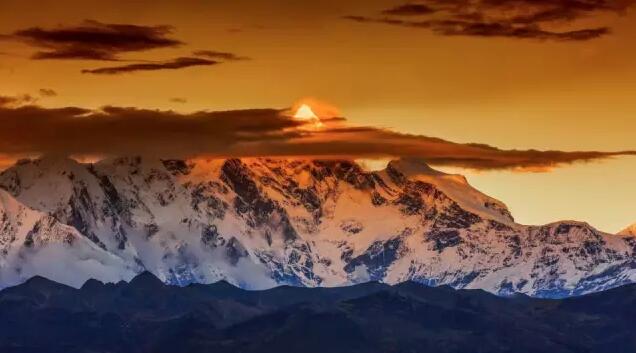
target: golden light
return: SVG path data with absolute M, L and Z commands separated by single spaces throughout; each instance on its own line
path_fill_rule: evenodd
M 313 130 L 322 128 L 324 125 L 318 116 L 313 110 L 311 106 L 307 104 L 301 104 L 297 109 L 293 117 L 296 119 L 308 122 L 310 124 L 306 124 L 304 128 L 306 129 Z
M 311 120 L 318 119 L 318 116 L 315 114 L 310 106 L 306 104 L 302 104 L 297 110 L 294 116 L 294 118 L 301 120 Z

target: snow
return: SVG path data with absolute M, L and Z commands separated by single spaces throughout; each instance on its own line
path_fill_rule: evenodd
M 390 283 L 412 280 L 438 285 L 449 284 L 459 288 L 479 288 L 506 295 L 511 289 L 531 295 L 589 292 L 636 280 L 634 246 L 624 237 L 601 233 L 585 223 L 565 221 L 534 228 L 514 223 L 505 205 L 471 187 L 463 176 L 438 172 L 417 159 L 392 160 L 386 169 L 371 173 L 346 161 L 316 162 L 312 160 L 252 158 L 239 161 L 247 180 L 257 186 L 257 200 L 242 200 L 239 192 L 223 178 L 225 159 L 194 159 L 180 162 L 177 169 L 169 169 L 163 160 L 131 157 L 110 159 L 87 165 L 68 159 L 51 157 L 18 164 L 0 174 L 0 203 L 0 247 L 6 247 L 8 255 L 0 256 L 0 286 L 11 285 L 36 274 L 76 286 L 91 276 L 103 281 L 125 280 L 146 269 L 165 281 L 182 285 L 193 282 L 209 283 L 223 279 L 246 288 L 267 288 L 277 284 L 337 286 L 373 279 L 373 274 Z M 407 190 L 390 178 L 388 167 L 397 170 L 410 180 L 431 184 L 436 192 L 420 194 L 423 209 L 407 213 L 398 201 Z M 24 246 L 25 237 L 38 221 L 46 225 L 35 232 L 36 245 L 32 249 Z M 295 231 L 293 239 L 285 234 L 286 223 Z M 379 205 L 371 202 L 376 194 L 387 201 Z M 345 175 L 336 176 L 336 168 L 344 168 Z M 359 264 L 346 271 L 347 265 L 356 260 Z
M 48 215 L 26 207 L 6 192 L 0 189 L 0 222 L 2 255 L 0 259 L 0 287 L 18 284 L 36 275 L 47 277 L 78 288 L 88 279 L 93 278 L 106 282 L 116 282 L 122 280 L 129 280 L 137 273 L 138 269 L 129 267 L 124 260 L 99 248 L 80 234 L 73 228 L 59 223 Z M 30 234 L 33 239 L 33 245 L 26 247 L 25 242 Z
M 400 171 L 409 178 L 429 183 L 434 185 L 459 204 L 465 209 L 486 218 L 495 220 L 504 223 L 510 223 L 513 221 L 509 216 L 507 206 L 502 202 L 484 194 L 470 186 L 468 182 L 464 176 L 460 175 L 447 174 L 433 169 L 420 159 L 414 158 L 403 158 L 399 160 L 391 161 L 389 165 Z M 505 210 L 507 214 L 503 214 L 499 211 L 485 206 L 489 204 L 496 205 L 499 210 Z

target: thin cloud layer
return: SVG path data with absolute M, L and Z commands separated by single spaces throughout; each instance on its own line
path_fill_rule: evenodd
M 570 41 L 583 41 L 598 38 L 611 32 L 611 28 L 605 25 L 585 26 L 577 24 L 582 20 L 594 20 L 606 13 L 622 13 L 634 4 L 636 0 L 423 0 L 416 3 L 409 3 L 382 10 L 378 16 L 345 16 L 346 19 L 363 23 L 380 23 L 397 26 L 425 29 L 439 35 L 453 36 L 500 37 L 528 39 Z
M 56 91 L 52 89 L 45 88 L 41 88 L 38 92 L 42 97 L 54 97 L 58 95 Z
M 119 74 L 130 73 L 140 71 L 174 70 L 198 66 L 207 66 L 216 65 L 220 63 L 219 61 L 193 57 L 180 57 L 170 60 L 161 62 L 128 64 L 124 65 L 99 68 L 95 69 L 86 69 L 82 70 L 82 73 L 89 74 L 114 75 Z
M 250 60 L 250 58 L 237 55 L 233 53 L 227 52 L 208 50 L 200 50 L 192 53 L 196 56 L 227 61 L 235 61 Z
M 174 29 L 170 26 L 163 25 L 155 26 L 145 26 L 126 24 L 109 24 L 88 20 L 77 26 L 62 26 L 55 28 L 48 28 L 34 27 L 16 31 L 7 37 L 24 42 L 40 50 L 31 55 L 33 59 L 101 60 L 112 61 L 119 60 L 121 54 L 126 53 L 144 51 L 151 49 L 177 47 L 184 43 L 170 37 Z
M 151 155 L 166 158 L 176 158 L 202 156 L 225 157 L 248 157 L 263 156 L 327 158 L 380 158 L 408 156 L 422 158 L 431 164 L 486 170 L 502 169 L 539 170 L 577 162 L 596 160 L 622 155 L 636 155 L 635 151 L 604 152 L 594 151 L 573 152 L 525 150 L 504 150 L 482 144 L 461 144 L 427 136 L 403 134 L 388 130 L 371 127 L 348 126 L 343 118 L 323 120 L 318 129 L 313 121 L 300 121 L 290 116 L 286 110 L 270 109 L 256 109 L 214 112 L 204 111 L 187 114 L 168 111 L 109 106 L 96 110 L 73 107 L 51 109 L 33 105 L 0 104 L 0 121 L 3 127 L 0 131 L 0 154 L 5 162 L 8 158 L 28 155 L 51 154 L 76 155 Z

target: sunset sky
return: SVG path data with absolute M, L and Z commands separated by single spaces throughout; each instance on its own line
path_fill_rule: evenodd
M 102 1 L 64 0 L 4 0 L 0 2 L 0 131 L 0 158 L 6 164 L 20 156 L 41 153 L 95 154 L 164 152 L 160 142 L 176 130 L 202 132 L 191 140 L 175 142 L 175 150 L 184 155 L 205 153 L 222 156 L 260 155 L 264 151 L 279 155 L 340 156 L 381 160 L 402 155 L 419 156 L 447 171 L 464 174 L 476 188 L 507 203 L 518 222 L 535 225 L 568 218 L 585 221 L 604 231 L 615 232 L 636 221 L 636 156 L 613 153 L 636 150 L 636 5 L 632 0 L 429 0 L 417 2 L 369 0 L 336 1 L 256 0 L 213 1 L 209 0 L 120 0 Z M 313 131 L 298 121 L 278 118 L 277 114 L 299 102 L 313 102 L 326 127 L 324 131 Z M 115 121 L 105 125 L 76 122 L 84 117 Z M 112 141 L 117 147 L 105 146 L 109 133 L 119 136 Z M 123 126 L 130 126 L 133 132 L 122 137 Z M 545 154 L 533 150 L 562 152 Z

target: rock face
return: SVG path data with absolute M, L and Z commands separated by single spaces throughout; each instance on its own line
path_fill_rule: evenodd
M 303 286 L 336 286 L 373 280 L 395 283 L 411 280 L 433 285 L 447 284 L 457 288 L 480 288 L 499 294 L 523 293 L 534 296 L 557 297 L 593 292 L 636 281 L 636 238 L 601 233 L 587 224 L 567 221 L 541 226 L 517 225 L 504 204 L 473 189 L 462 176 L 443 174 L 416 160 L 393 160 L 385 170 L 370 173 L 351 161 L 258 159 L 200 160 L 151 160 L 133 157 L 105 160 L 95 164 L 81 164 L 70 159 L 48 158 L 21 162 L 0 174 L 0 188 L 17 204 L 80 240 L 70 244 L 56 239 L 63 252 L 72 250 L 78 254 L 78 266 L 95 278 L 108 282 L 127 278 L 146 269 L 168 283 L 183 285 L 194 282 L 209 283 L 223 279 L 245 288 L 265 288 L 280 284 Z M 11 282 L 2 278 L 3 287 L 41 272 L 21 274 L 20 270 L 34 261 L 30 254 L 17 258 L 1 253 L 2 271 L 16 274 Z M 45 238 L 46 225 L 34 230 L 32 224 L 23 239 L 0 227 L 3 245 L 22 252 L 29 230 L 33 240 Z M 47 277 L 70 285 L 68 272 L 50 273 Z M 102 258 L 103 270 L 81 264 Z M 40 242 L 37 246 L 44 249 L 53 246 Z M 74 261 L 71 255 L 64 261 Z

